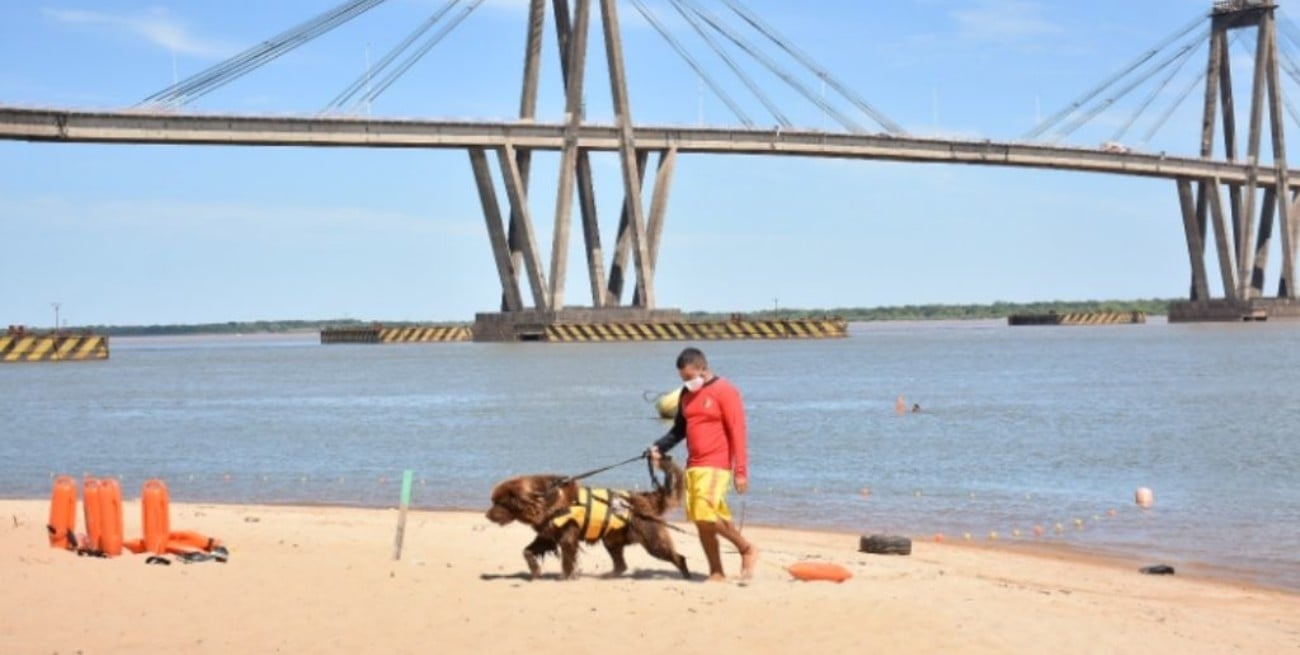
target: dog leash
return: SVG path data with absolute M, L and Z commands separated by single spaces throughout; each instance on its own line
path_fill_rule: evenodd
M 613 464 L 557 480 L 551 484 L 548 492 L 573 482 L 587 478 L 612 469 L 639 461 L 642 459 L 648 459 L 648 451 L 632 458 Z

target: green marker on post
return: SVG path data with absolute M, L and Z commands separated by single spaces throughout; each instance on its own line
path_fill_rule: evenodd
M 400 499 L 399 518 L 395 537 L 393 558 L 395 561 L 400 560 L 403 543 L 407 512 L 410 502 L 413 477 L 413 472 L 410 470 L 405 470 L 403 474 Z

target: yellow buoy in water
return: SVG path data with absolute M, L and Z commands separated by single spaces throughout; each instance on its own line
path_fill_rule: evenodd
M 677 413 L 682 391 L 682 387 L 678 387 L 677 389 L 663 394 L 658 397 L 655 402 L 655 408 L 661 418 L 666 419 L 674 419 Z

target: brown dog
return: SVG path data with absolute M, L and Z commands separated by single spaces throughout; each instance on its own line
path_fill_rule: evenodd
M 665 483 L 656 491 L 632 492 L 588 488 L 559 475 L 526 475 L 505 480 L 496 485 L 492 492 L 492 507 L 485 513 L 488 519 L 503 526 L 515 521 L 528 524 L 538 535 L 523 551 L 532 579 L 540 577 L 540 561 L 546 554 L 560 552 L 564 580 L 574 578 L 579 543 L 601 541 L 613 560 L 614 568 L 609 577 L 619 576 L 628 569 L 622 552 L 627 544 L 641 544 L 653 557 L 673 563 L 685 579 L 690 577 L 685 558 L 676 552 L 667 525 L 662 518 L 668 510 L 680 504 L 684 491 L 684 476 L 681 468 L 665 457 L 660 464 L 666 475 Z

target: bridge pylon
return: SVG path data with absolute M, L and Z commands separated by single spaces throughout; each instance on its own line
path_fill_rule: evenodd
M 576 193 L 586 254 L 586 272 L 591 291 L 591 307 L 577 308 L 584 317 L 615 315 L 621 320 L 643 316 L 648 320 L 655 316 L 654 270 L 677 156 L 676 148 L 649 150 L 637 146 L 634 134 L 616 0 L 531 0 L 525 50 L 519 118 L 525 122 L 536 118 L 544 36 L 548 15 L 554 20 L 565 99 L 565 138 L 560 160 L 549 271 L 545 269 L 537 241 L 529 199 L 533 150 L 525 143 L 507 143 L 496 149 L 494 159 L 485 148 L 470 148 L 469 155 L 502 288 L 501 316 L 488 316 L 489 322 L 551 323 L 563 319 L 566 309 L 565 299 L 571 227 Z M 585 119 L 585 89 L 589 36 L 597 3 L 613 102 L 624 199 L 608 272 L 597 217 L 590 152 L 579 144 L 579 131 Z M 651 153 L 658 155 L 649 208 L 645 206 L 643 190 Z M 492 158 L 498 166 L 508 204 L 508 226 L 505 222 L 492 171 Z M 622 306 L 627 280 L 634 280 L 631 305 Z M 521 273 L 526 277 L 530 295 L 526 298 L 520 287 Z M 591 310 L 617 309 L 621 311 L 606 313 Z
M 1188 321 L 1198 314 L 1227 318 L 1259 316 L 1255 308 L 1265 296 L 1266 273 L 1276 224 L 1282 258 L 1275 305 L 1290 306 L 1295 298 L 1295 224 L 1300 214 L 1300 198 L 1290 192 L 1284 130 L 1283 102 L 1276 25 L 1277 4 L 1272 0 L 1221 0 L 1213 3 L 1200 154 L 1205 159 L 1213 158 L 1217 130 L 1221 124 L 1223 155 L 1229 161 L 1242 161 L 1232 77 L 1232 32 L 1253 29 L 1256 43 L 1244 159 L 1248 171 L 1245 184 L 1227 184 L 1226 210 L 1222 184 L 1218 178 L 1181 178 L 1176 181 L 1192 270 L 1189 305 L 1202 307 L 1200 311 L 1190 311 Z M 1207 230 L 1212 227 L 1224 298 L 1212 299 L 1206 262 Z M 1270 141 L 1275 182 L 1258 191 L 1261 147 L 1266 134 Z M 1171 308 L 1171 319 L 1182 312 Z M 1218 305 L 1217 310 L 1206 310 L 1209 304 Z M 1263 122 L 1266 108 L 1269 121 Z

